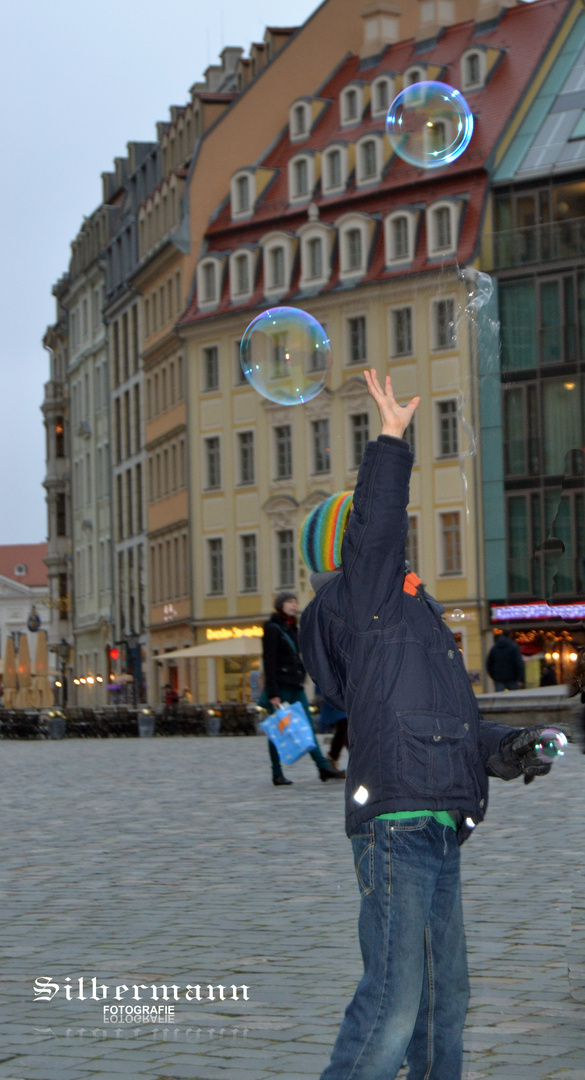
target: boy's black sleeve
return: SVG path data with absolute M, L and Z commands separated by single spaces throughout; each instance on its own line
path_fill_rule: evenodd
M 376 441 L 368 443 L 360 469 L 349 520 L 342 547 L 342 569 L 348 603 L 348 619 L 357 632 L 366 630 L 373 618 L 382 611 L 386 625 L 391 625 L 401 617 L 405 563 L 405 552 L 408 529 L 409 480 L 414 458 L 408 443 L 401 439 L 382 435 Z

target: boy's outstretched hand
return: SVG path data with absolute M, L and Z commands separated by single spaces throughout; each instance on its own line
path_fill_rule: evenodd
M 409 424 L 420 401 L 420 397 L 416 396 L 405 406 L 399 406 L 394 397 L 390 375 L 386 375 L 384 389 L 380 385 L 375 368 L 370 371 L 364 370 L 364 375 L 369 393 L 378 406 L 382 425 L 382 434 L 402 438 L 405 431 Z

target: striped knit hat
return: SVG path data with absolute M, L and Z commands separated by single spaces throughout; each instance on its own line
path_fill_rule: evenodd
M 299 545 L 301 556 L 312 573 L 334 570 L 341 565 L 341 545 L 353 498 L 353 491 L 332 495 L 313 509 L 301 526 L 299 538 Z

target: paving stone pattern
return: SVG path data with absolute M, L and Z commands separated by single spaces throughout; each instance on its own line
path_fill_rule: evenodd
M 344 1010 L 361 973 L 356 931 L 358 900 L 349 844 L 344 835 L 342 782 L 322 783 L 308 757 L 288 769 L 294 787 L 272 787 L 264 737 L 246 739 L 86 740 L 2 743 L 0 901 L 1 943 L 0 1080 L 71 1080 L 94 1078 L 136 1080 L 317 1080 L 325 1065 Z M 582 1080 L 585 1075 L 585 817 L 583 800 L 585 756 L 573 745 L 549 776 L 532 784 L 492 782 L 489 818 L 463 847 L 463 865 L 472 990 L 466 1037 L 465 1080 Z M 200 984 L 206 998 L 208 985 L 249 985 L 249 1000 L 209 1000 L 175 1003 L 175 1024 L 104 1024 L 102 1002 L 66 1000 L 62 989 L 51 1002 L 33 1001 L 33 980 L 48 975 L 63 988 L 66 977 L 115 985 Z

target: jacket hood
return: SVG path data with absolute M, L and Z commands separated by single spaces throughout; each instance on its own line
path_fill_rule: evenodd
M 342 573 L 341 569 L 327 571 L 315 572 L 310 575 L 310 583 L 314 592 L 318 592 L 324 585 L 338 577 Z

